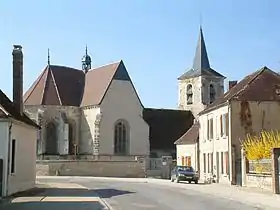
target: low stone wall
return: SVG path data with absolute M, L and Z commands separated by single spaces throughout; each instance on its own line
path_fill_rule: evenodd
M 253 187 L 260 188 L 266 190 L 272 191 L 272 177 L 271 175 L 259 174 L 247 174 L 246 177 L 246 186 L 249 187 Z
M 143 166 L 143 162 L 139 161 L 110 161 L 78 160 L 71 160 L 73 161 L 65 160 L 41 160 L 37 161 L 36 168 L 36 175 L 39 176 L 46 175 L 53 176 L 57 175 L 62 176 L 85 176 L 108 177 L 122 177 L 141 178 L 145 177 L 145 171 Z

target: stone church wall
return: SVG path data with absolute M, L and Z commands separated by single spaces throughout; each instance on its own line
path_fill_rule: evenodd
M 122 177 L 141 178 L 145 177 L 145 171 L 143 163 L 139 161 L 116 161 L 118 160 L 110 161 L 95 161 L 87 160 L 65 161 L 61 160 L 55 161 L 50 161 L 44 160 L 46 161 L 37 161 L 36 170 L 36 176 L 48 175 L 53 176 L 57 175 L 62 176 L 84 176 L 107 177 Z
M 80 133 L 80 120 L 81 112 L 79 107 L 63 106 L 46 106 L 26 105 L 25 110 L 26 114 L 30 116 L 30 118 L 36 121 L 42 128 L 38 136 L 38 141 L 37 150 L 38 154 L 44 154 L 46 151 L 46 141 L 47 131 L 46 127 L 49 122 L 54 122 L 56 129 L 57 146 L 60 154 L 64 154 L 64 144 L 65 146 L 64 137 L 64 127 L 63 127 L 65 120 L 72 126 L 73 131 L 72 136 L 72 140 L 75 144 L 79 145 Z
M 96 149 L 99 147 L 99 138 L 98 133 L 99 127 L 99 123 L 97 123 L 97 116 L 100 115 L 100 108 L 98 107 L 93 106 L 89 107 L 83 107 L 81 111 L 81 124 L 80 128 L 81 136 L 80 141 L 79 154 L 87 155 L 88 154 L 92 155 L 93 154 L 98 155 L 100 150 Z

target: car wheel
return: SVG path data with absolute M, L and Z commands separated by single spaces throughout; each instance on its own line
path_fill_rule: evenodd
M 191 184 L 191 181 L 188 181 L 189 184 Z
M 176 183 L 179 183 L 179 179 L 180 178 L 176 177 Z
M 198 184 L 198 180 L 195 180 L 195 184 Z

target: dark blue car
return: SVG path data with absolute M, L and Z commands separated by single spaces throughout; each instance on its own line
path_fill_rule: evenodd
M 178 184 L 181 181 L 188 181 L 189 183 L 194 182 L 196 184 L 198 184 L 199 177 L 197 172 L 195 172 L 193 168 L 189 166 L 176 166 L 171 172 L 171 182 L 174 182 L 174 179 Z

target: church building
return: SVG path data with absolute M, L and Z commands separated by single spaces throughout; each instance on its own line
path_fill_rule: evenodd
M 86 51 L 82 61 L 82 70 L 64 66 L 52 65 L 48 58 L 48 63 L 41 73 L 24 95 L 24 104 L 26 113 L 40 124 L 42 128 L 38 134 L 37 143 L 37 154 L 40 159 L 60 159 L 64 157 L 66 159 L 74 159 L 77 155 L 88 156 L 91 158 L 105 156 L 148 156 L 150 151 L 149 138 L 149 127 L 143 118 L 143 106 L 140 100 L 125 66 L 123 61 L 120 61 L 95 68 L 91 67 L 91 58 Z

